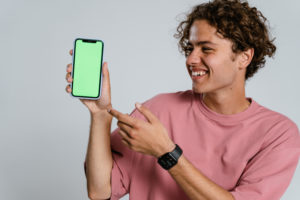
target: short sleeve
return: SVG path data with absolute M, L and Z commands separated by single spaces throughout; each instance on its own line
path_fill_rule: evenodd
M 263 147 L 257 154 L 250 159 L 240 178 L 236 187 L 230 192 L 234 196 L 235 200 L 243 200 L 247 199 L 260 200 L 279 200 L 286 190 L 291 181 L 299 160 L 300 152 L 300 137 L 298 127 L 293 123 L 289 123 L 287 128 L 285 124 L 285 130 L 280 133 L 276 134 L 276 136 L 269 140 L 268 144 Z
M 111 200 L 116 200 L 122 197 L 126 194 L 129 193 L 131 178 L 133 176 L 134 168 L 134 161 L 137 154 L 137 152 L 135 152 L 126 146 L 121 142 L 121 137 L 118 132 L 120 128 L 117 128 L 112 132 L 111 137 L 111 145 L 113 160 L 113 165 L 111 177 L 111 185 L 112 191 L 111 196 Z M 130 116 L 141 119 L 145 121 L 147 119 L 136 109 L 134 109 L 130 115 Z M 148 101 L 142 105 L 148 104 Z

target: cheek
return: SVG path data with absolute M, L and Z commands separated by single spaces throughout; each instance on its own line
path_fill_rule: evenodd
M 219 73 L 220 70 L 222 70 L 222 60 L 218 57 L 214 55 L 208 55 L 210 56 L 206 56 L 203 60 L 205 66 L 209 68 L 211 74 L 215 74 Z
M 218 75 L 222 75 L 223 76 L 231 72 L 232 70 L 232 62 L 230 62 L 230 60 L 222 56 L 213 55 L 209 55 L 211 56 L 206 57 L 205 61 L 206 65 L 210 68 L 212 74 Z

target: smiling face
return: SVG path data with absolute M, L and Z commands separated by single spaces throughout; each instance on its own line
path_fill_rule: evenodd
M 232 53 L 232 42 L 229 40 L 222 37 L 213 26 L 209 25 L 206 20 L 196 20 L 192 25 L 190 31 L 189 40 L 190 52 L 186 59 L 186 63 L 187 69 L 193 81 L 193 91 L 197 93 L 213 93 L 231 91 L 240 86 L 241 84 L 244 85 L 245 67 L 240 67 L 239 65 L 240 55 Z M 207 71 L 205 75 L 203 71 Z

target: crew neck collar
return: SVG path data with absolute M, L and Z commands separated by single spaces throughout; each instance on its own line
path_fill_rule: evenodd
M 194 93 L 194 97 L 199 108 L 207 117 L 213 120 L 227 123 L 232 123 L 239 122 L 244 120 L 250 116 L 255 112 L 256 108 L 259 105 L 250 97 L 245 97 L 251 102 L 248 108 L 245 110 L 241 112 L 234 114 L 227 115 L 218 113 L 212 110 L 208 107 L 206 105 L 203 100 L 203 94 L 201 93 Z

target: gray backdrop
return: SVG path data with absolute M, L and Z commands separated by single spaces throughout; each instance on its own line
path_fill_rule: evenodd
M 1 59 L 0 78 L 1 104 L 0 119 L 0 199 L 7 200 L 44 200 L 87 199 L 86 181 L 83 168 L 89 133 L 90 116 L 86 107 L 77 99 L 72 98 L 65 91 L 66 65 L 71 62 L 71 57 L 68 53 L 76 37 L 99 38 L 105 42 L 104 60 L 107 61 L 111 76 L 112 94 L 112 103 L 115 108 L 125 113 L 130 113 L 134 108 L 134 102 L 143 102 L 159 93 L 191 89 L 192 83 L 186 70 L 184 57 L 178 52 L 177 41 L 173 38 L 178 22 L 184 12 L 188 11 L 192 6 L 203 1 L 187 0 L 143 1 L 139 0 L 123 1 L 106 0 L 90 1 L 70 1 L 12 0 L 10 1 L 1 1 L 0 13 L 1 35 L 0 39 L 1 43 L 0 50 Z M 265 67 L 248 82 L 246 88 L 246 96 L 251 96 L 260 104 L 286 115 L 300 126 L 300 117 L 298 104 L 300 100 L 299 89 L 299 78 L 300 71 L 298 50 L 300 30 L 299 25 L 300 15 L 299 11 L 300 5 L 298 1 L 286 0 L 267 1 L 251 0 L 250 4 L 258 7 L 270 21 L 272 35 L 276 37 L 277 52 L 274 59 L 268 59 Z M 299 199 L 300 170 L 299 166 L 287 191 L 282 199 L 291 200 Z M 112 129 L 117 127 L 114 118 Z

